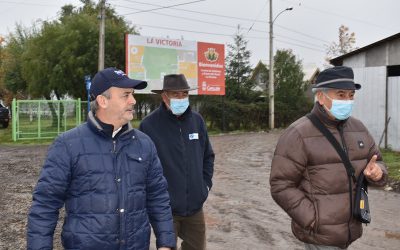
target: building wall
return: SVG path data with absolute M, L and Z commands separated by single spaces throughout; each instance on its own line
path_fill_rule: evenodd
M 388 117 L 391 118 L 388 125 L 388 144 L 392 149 L 396 151 L 400 151 L 400 97 L 399 99 L 400 93 L 400 77 L 389 77 L 388 80 Z
M 354 55 L 348 57 L 343 59 L 343 65 L 354 67 L 376 67 L 394 65 L 400 65 L 400 38 L 398 39 L 387 42 Z
M 365 66 L 368 67 L 374 67 L 385 66 L 388 64 L 387 57 L 387 44 L 382 44 L 382 45 L 372 48 L 367 51 L 366 52 L 366 61 Z
M 354 55 L 348 58 L 344 59 L 343 64 L 345 66 L 353 67 L 354 68 L 358 68 L 365 67 L 366 61 L 366 52 L 361 52 L 361 53 Z
M 368 129 L 377 144 L 379 143 L 381 137 L 385 127 L 385 100 L 386 90 L 385 92 L 386 84 L 386 66 L 381 67 L 353 68 L 356 82 L 361 84 L 362 88 L 356 92 L 354 109 L 352 115 L 356 118 L 361 120 Z
M 400 65 L 400 38 L 389 43 L 389 65 Z
M 353 68 L 356 82 L 362 85 L 362 89 L 356 92 L 356 99 L 353 114 L 353 116 L 361 120 L 366 125 L 377 144 L 380 142 L 385 128 L 385 111 L 386 89 L 386 81 L 388 78 L 388 117 L 391 117 L 388 127 L 388 145 L 396 151 L 400 151 L 400 77 L 391 77 L 387 78 L 387 66 L 400 65 L 400 38 L 383 43 L 377 46 L 343 59 L 343 65 L 348 66 Z M 384 137 L 381 146 L 384 147 Z

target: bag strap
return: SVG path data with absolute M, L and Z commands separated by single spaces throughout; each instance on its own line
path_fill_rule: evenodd
M 339 143 L 333 135 L 323 123 L 317 118 L 315 114 L 310 113 L 306 115 L 307 118 L 311 120 L 311 121 L 328 140 L 336 150 L 339 155 L 341 158 L 345 168 L 346 168 L 347 175 L 352 178 L 354 182 L 356 182 L 355 173 L 355 171 L 348 157 L 348 156 Z
M 315 114 L 310 113 L 306 115 L 306 117 L 311 120 L 315 127 L 317 127 L 320 131 L 328 140 L 336 150 L 339 155 L 341 158 L 345 168 L 348 176 L 349 186 L 349 191 L 350 211 L 350 215 L 348 223 L 348 244 L 351 240 L 352 236 L 351 237 L 350 223 L 353 217 L 353 201 L 352 188 L 352 184 L 351 180 L 353 180 L 356 184 L 355 172 L 354 168 L 352 166 L 348 157 L 348 156 L 339 143 L 325 125 L 317 118 Z

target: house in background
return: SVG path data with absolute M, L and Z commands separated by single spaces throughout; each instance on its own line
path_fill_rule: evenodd
M 254 91 L 265 91 L 268 89 L 268 85 L 269 73 L 267 67 L 268 66 L 260 61 L 259 61 L 255 68 L 254 69 L 251 76 L 250 75 L 250 80 L 255 82 L 256 83 L 254 87 L 253 88 Z
M 256 84 L 253 89 L 253 90 L 258 91 L 264 91 L 268 90 L 269 78 L 269 71 L 267 67 L 267 65 L 260 61 L 259 61 L 255 68 L 254 69 L 250 78 L 250 80 L 255 82 Z M 311 91 L 311 84 L 314 84 L 315 80 L 318 75 L 320 71 L 318 67 L 314 65 L 308 65 L 305 67 L 303 67 L 304 76 L 303 80 L 305 83 L 309 85 L 306 91 L 306 96 L 312 99 L 313 99 L 313 95 Z
M 312 92 L 312 87 L 316 80 L 316 79 L 320 72 L 320 69 L 315 65 L 308 65 L 304 67 L 303 68 L 304 76 L 303 80 L 306 84 L 306 89 L 305 94 L 310 100 L 314 101 L 314 95 Z
M 391 147 L 393 150 L 400 151 L 400 53 L 400 33 L 391 36 L 351 52 L 330 60 L 331 64 L 337 66 L 348 66 L 353 68 L 356 82 L 361 84 L 362 88 L 356 93 L 356 100 L 353 112 L 353 116 L 361 120 L 367 127 L 378 144 L 384 143 L 385 147 Z

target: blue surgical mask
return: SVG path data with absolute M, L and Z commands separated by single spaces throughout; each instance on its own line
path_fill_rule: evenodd
M 333 99 L 328 96 L 325 93 L 325 96 L 329 98 L 332 102 L 332 106 L 331 109 L 328 109 L 331 114 L 338 120 L 344 120 L 350 117 L 353 108 L 354 102 L 354 100 L 339 100 Z
M 186 111 L 189 106 L 189 98 L 187 97 L 182 99 L 177 99 L 171 98 L 170 101 L 170 108 L 173 114 L 176 115 L 181 115 Z

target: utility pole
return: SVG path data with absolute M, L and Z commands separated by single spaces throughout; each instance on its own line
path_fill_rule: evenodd
M 269 23 L 269 88 L 269 127 L 270 129 L 274 129 L 274 75 L 273 71 L 274 67 L 273 54 L 273 19 L 272 4 L 272 0 L 270 0 Z
M 105 45 L 105 1 L 107 0 L 100 0 L 100 10 L 99 17 L 100 21 L 99 34 L 99 46 L 98 65 L 98 69 L 99 71 L 104 69 Z
M 280 15 L 284 12 L 293 10 L 293 7 L 289 7 L 279 12 L 275 18 L 273 18 L 272 7 L 272 0 L 270 0 L 270 5 L 269 26 L 269 65 L 269 117 L 269 127 L 270 129 L 274 129 L 275 125 L 274 112 L 274 85 L 275 87 L 274 80 L 274 60 L 273 55 L 274 57 L 273 46 L 273 25 L 275 21 L 278 17 Z

